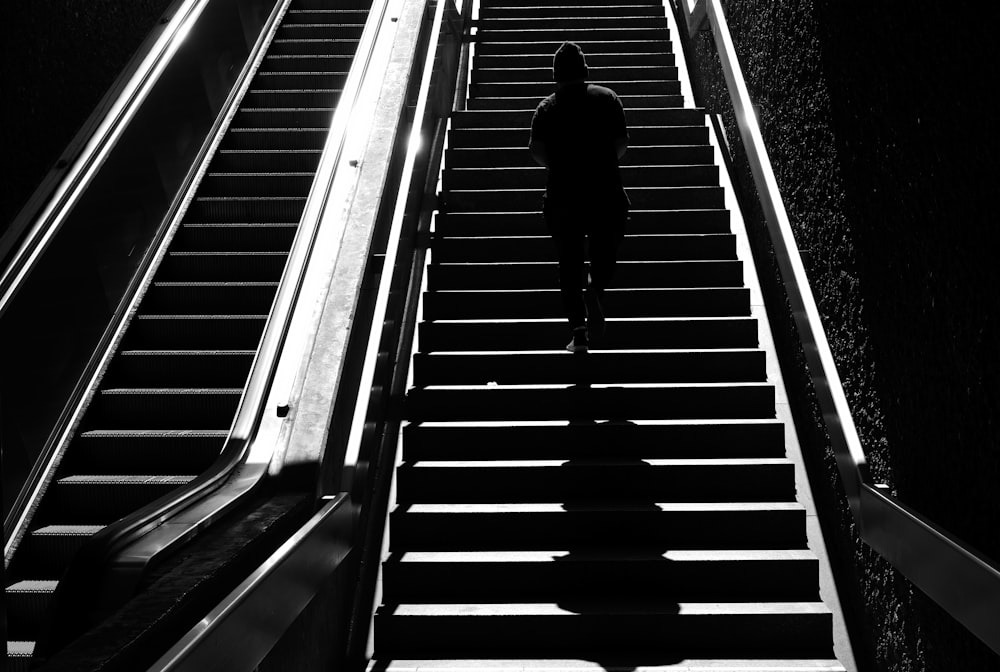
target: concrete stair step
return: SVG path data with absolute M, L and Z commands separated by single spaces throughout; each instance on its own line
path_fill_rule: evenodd
M 555 245 L 549 235 L 523 236 L 455 237 L 436 236 L 432 244 L 433 264 L 455 263 L 516 261 L 521 262 L 556 261 Z M 735 236 L 729 233 L 707 233 L 703 234 L 627 234 L 618 249 L 618 259 L 624 263 L 640 261 L 663 262 L 686 260 L 737 260 Z
M 578 501 L 632 502 L 638 505 L 645 502 L 711 502 L 723 497 L 730 502 L 769 501 L 795 501 L 793 463 L 783 458 L 702 459 L 595 459 L 570 460 L 432 461 L 406 462 L 397 469 L 397 500 L 402 505 L 420 503 L 463 503 L 564 502 L 569 506 Z
M 662 8 L 654 4 L 613 4 L 589 6 L 585 7 L 560 4 L 553 6 L 507 6 L 483 7 L 480 11 L 481 20 L 495 19 L 551 17 L 556 18 L 566 17 L 605 18 L 614 17 L 616 24 L 623 17 L 649 16 L 663 18 L 664 14 Z M 590 61 L 590 54 L 587 54 L 587 60 Z
M 549 233 L 540 212 L 536 210 L 521 212 L 438 212 L 435 218 L 435 231 L 439 238 L 466 237 L 519 236 L 549 237 Z M 659 235 L 731 233 L 729 211 L 722 209 L 647 210 L 637 210 L 633 208 L 630 212 L 626 231 L 628 235 Z
M 554 262 L 500 262 L 502 263 L 433 264 L 428 269 L 428 289 L 432 291 L 443 290 L 472 290 L 527 289 L 558 286 L 558 265 Z M 614 283 L 617 288 L 641 288 L 714 287 L 740 287 L 743 283 L 743 270 L 741 261 L 621 261 L 616 265 Z
M 665 383 L 762 382 L 767 380 L 764 351 L 756 349 L 730 350 L 668 350 L 596 351 L 580 357 L 554 347 L 548 351 L 468 352 L 419 352 L 413 354 L 413 379 L 416 386 L 488 384 L 511 385 L 554 383 Z
M 602 655 L 599 662 L 584 659 L 562 658 L 528 659 L 512 657 L 497 657 L 470 659 L 455 658 L 441 659 L 409 659 L 403 658 L 374 660 L 369 663 L 368 672 L 553 672 L 634 672 L 640 669 L 645 672 L 846 672 L 844 667 L 835 659 L 753 658 L 681 658 L 668 653 L 660 655 L 639 655 L 630 657 L 625 654 L 613 656 Z
M 537 82 L 474 83 L 470 85 L 470 94 L 475 97 L 510 97 L 519 98 L 533 96 L 537 96 L 538 100 L 554 92 L 554 85 L 551 81 L 547 82 Z M 651 80 L 636 80 L 608 83 L 597 80 L 591 80 L 592 84 L 609 85 L 620 95 L 675 95 L 681 93 L 680 84 L 675 80 L 671 81 L 660 79 Z
M 412 504 L 397 507 L 390 515 L 390 551 L 530 550 L 556 547 L 577 550 L 613 547 L 620 550 L 630 547 L 672 549 L 806 549 L 805 508 L 794 502 L 644 502 L 637 504 L 534 503 Z
M 607 318 L 675 317 L 734 317 L 750 315 L 750 291 L 742 287 L 717 288 L 611 289 L 606 291 L 604 305 Z M 449 290 L 423 293 L 423 318 L 428 320 L 451 319 L 521 319 L 565 317 L 558 289 L 492 291 L 486 290 Z
M 457 149 L 478 148 L 510 148 L 527 149 L 529 142 L 529 127 L 513 128 L 454 128 L 449 134 L 449 147 Z M 707 144 L 709 139 L 707 126 L 701 124 L 688 126 L 641 126 L 629 125 L 629 147 L 672 145 L 690 146 Z M 262 189 L 271 189 L 273 193 L 266 193 L 263 195 L 286 195 L 278 192 L 277 185 L 266 184 L 264 178 L 258 178 Z
M 496 189 L 492 190 L 453 190 L 440 194 L 439 202 L 442 207 L 464 212 L 491 212 L 504 209 L 515 211 L 541 211 L 543 189 Z M 634 187 L 626 190 L 632 207 L 639 209 L 698 209 L 725 208 L 723 188 L 716 186 L 686 186 L 682 187 Z M 232 277 L 228 279 L 269 280 L 263 268 L 259 272 L 252 275 L 248 269 L 244 277 Z M 193 269 L 184 279 L 216 279 L 215 273 L 210 278 L 208 269 L 201 269 L 196 278 Z
M 617 318 L 607 321 L 605 337 L 600 341 L 600 349 L 608 351 L 659 348 L 754 348 L 758 346 L 757 321 L 753 318 L 666 318 L 638 320 Z M 444 351 L 520 351 L 561 349 L 568 338 L 566 319 L 544 320 L 455 320 L 426 321 L 419 323 L 419 342 L 422 352 Z
M 658 458 L 662 459 L 705 458 L 726 459 L 784 457 L 784 425 L 773 419 L 745 420 L 718 419 L 713 421 L 650 420 L 644 421 L 597 421 L 570 423 L 565 421 L 413 422 L 404 424 L 403 459 L 407 461 L 448 460 L 547 459 L 586 459 L 606 457 L 612 446 L 616 457 L 635 459 Z
M 448 605 L 403 604 L 380 608 L 375 617 L 376 629 L 383 634 L 385 644 L 376 644 L 375 654 L 381 659 L 407 657 L 475 657 L 532 656 L 539 658 L 582 656 L 599 656 L 609 651 L 627 651 L 636 657 L 667 656 L 675 660 L 710 655 L 725 657 L 782 657 L 828 659 L 832 657 L 831 614 L 821 602 L 656 603 L 627 606 L 582 599 L 561 603 L 458 604 Z
M 456 129 L 513 128 L 529 128 L 533 115 L 533 110 L 463 110 L 453 112 L 451 116 L 451 128 Z M 646 108 L 632 107 L 627 111 L 627 118 L 630 125 L 649 126 L 693 126 L 705 124 L 705 109 L 680 107 L 674 108 L 652 107 Z M 548 60 L 547 67 L 551 68 L 551 56 Z
M 635 166 L 677 166 L 706 165 L 713 162 L 714 149 L 709 144 L 693 144 L 691 145 L 667 145 L 631 146 L 621 160 L 622 170 L 626 171 Z M 504 168 L 528 168 L 533 169 L 537 166 L 527 149 L 527 135 L 525 135 L 523 146 L 488 148 L 488 150 L 450 147 L 445 153 L 445 162 L 448 169 L 473 168 L 499 169 Z
M 390 603 L 486 602 L 549 602 L 579 597 L 583 586 L 591 598 L 636 598 L 647 594 L 675 601 L 731 602 L 752 601 L 816 601 L 818 597 L 818 560 L 809 550 L 719 550 L 665 551 L 653 548 L 580 552 L 563 550 L 459 552 L 407 552 L 391 555 L 383 567 L 383 589 Z
M 475 38 L 477 43 L 503 42 L 514 42 L 519 43 L 525 41 L 539 43 L 562 41 L 570 41 L 578 43 L 586 54 L 590 42 L 606 42 L 618 39 L 623 42 L 640 41 L 656 41 L 669 42 L 669 30 L 664 23 L 659 27 L 629 27 L 619 28 L 608 26 L 606 21 L 598 27 L 572 27 L 564 29 L 558 27 L 544 28 L 519 28 L 503 29 L 500 22 L 492 22 L 488 25 L 480 26 Z M 556 49 L 552 49 L 550 53 L 554 53 Z
M 514 16 L 507 14 L 481 16 L 474 24 L 484 31 L 503 30 L 543 30 L 547 31 L 558 30 L 567 30 L 598 29 L 605 28 L 609 22 L 607 16 L 595 15 L 585 12 L 562 11 L 554 14 L 547 12 L 534 12 L 527 16 Z M 613 22 L 614 26 L 624 29 L 669 29 L 666 19 L 662 12 L 658 15 L 646 13 L 638 15 L 620 14 L 614 17 Z
M 588 64 L 588 81 L 606 83 L 639 80 L 678 80 L 678 67 L 670 65 L 635 65 L 625 66 L 621 65 L 601 66 Z M 551 63 L 546 66 L 530 67 L 524 64 L 518 64 L 513 67 L 487 68 L 482 66 L 474 70 L 471 79 L 472 83 L 526 82 L 547 83 L 551 86 L 553 79 Z
M 672 66 L 677 63 L 674 54 L 668 52 L 622 53 L 605 53 L 589 51 L 586 55 L 587 66 L 606 67 L 624 65 L 646 66 L 653 65 Z M 534 67 L 547 67 L 551 69 L 553 54 L 549 53 L 523 54 L 506 54 L 484 55 L 477 53 L 474 58 L 475 68 Z
M 546 169 L 539 167 L 508 167 L 504 168 L 449 168 L 444 172 L 442 185 L 445 190 L 460 189 L 544 188 L 546 181 Z M 705 164 L 703 165 L 644 165 L 626 166 L 620 169 L 622 182 L 625 188 L 663 186 L 718 186 L 719 182 L 718 166 Z
M 535 420 L 612 418 L 618 419 L 692 419 L 733 418 L 774 418 L 774 388 L 771 384 L 751 382 L 747 383 L 669 383 L 643 384 L 623 383 L 508 385 L 459 385 L 415 387 L 409 391 L 406 406 L 408 419 L 416 421 L 437 420 Z
M 529 95 L 527 96 L 473 96 L 467 102 L 467 109 L 471 110 L 496 111 L 500 110 L 533 111 L 544 96 Z M 683 107 L 685 103 L 683 96 L 678 93 L 674 94 L 654 94 L 650 95 L 636 94 L 618 94 L 627 114 L 628 109 L 637 108 L 655 107 L 672 108 Z

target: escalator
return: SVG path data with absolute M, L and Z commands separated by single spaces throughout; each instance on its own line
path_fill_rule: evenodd
M 808 485 L 796 474 L 785 424 L 776 409 L 784 390 L 767 350 L 773 347 L 760 308 L 751 305 L 753 269 L 731 221 L 703 110 L 686 108 L 663 7 L 659 2 L 572 0 L 542 7 L 536 0 L 485 0 L 481 3 L 468 103 L 452 117 L 406 409 L 407 418 L 382 571 L 381 604 L 374 615 L 372 669 L 483 668 L 633 669 L 653 665 L 682 669 L 845 670 L 835 656 L 831 611 L 819 596 L 821 563 L 807 541 Z M 590 67 L 590 81 L 610 85 L 623 100 L 632 139 L 621 170 L 633 209 L 613 286 L 607 293 L 608 336 L 586 355 L 565 352 L 570 334 L 560 305 L 554 250 L 539 212 L 545 176 L 526 151 L 533 107 L 551 91 L 551 56 L 564 39 L 580 43 Z
M 366 1 L 333 4 L 321 0 L 293 0 L 179 227 L 106 368 L 6 570 L 8 661 L 13 669 L 26 669 L 59 581 L 86 540 L 106 526 L 197 478 L 219 456 L 238 408 L 318 164 L 337 102 L 368 14 Z

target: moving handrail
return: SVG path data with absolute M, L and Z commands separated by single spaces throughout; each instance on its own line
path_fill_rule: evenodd
M 689 35 L 698 30 L 706 19 L 709 23 L 749 163 L 802 346 L 851 509 L 862 539 L 911 581 L 996 652 L 1000 652 L 1000 568 L 892 496 L 887 486 L 873 482 L 809 283 L 767 153 L 724 14 L 720 0 L 696 0 L 693 8 L 687 0 L 678 0 Z
M 371 328 L 359 390 L 344 459 L 332 481 L 320 485 L 334 493 L 323 495 L 324 504 L 302 528 L 154 664 L 148 670 L 159 672 L 208 669 L 223 665 L 230 669 L 252 669 L 257 666 L 316 593 L 323 581 L 341 566 L 357 540 L 357 502 L 352 502 L 352 493 L 362 472 L 358 467 L 365 459 L 362 443 L 369 402 L 375 389 L 376 363 L 380 353 L 381 329 Z M 427 149 L 421 137 L 422 120 L 428 112 L 430 88 L 438 46 L 437 40 L 431 38 L 423 55 L 418 48 L 414 59 L 424 57 L 420 83 L 410 133 L 396 146 L 404 148 L 405 156 L 395 203 L 384 203 L 391 215 L 385 259 L 387 269 L 397 258 L 408 198 L 418 154 Z M 372 325 L 381 325 L 387 320 L 394 273 L 382 274 L 377 290 Z M 400 14 L 401 31 L 407 32 L 424 11 L 425 0 L 409 0 Z M 446 11 L 456 6 L 450 0 L 436 4 L 433 20 L 428 23 L 431 36 L 440 35 Z M 398 90 L 391 100 L 398 105 L 405 103 Z M 411 35 L 405 38 L 419 43 L 421 37 Z M 392 111 L 379 110 L 381 114 L 391 115 Z M 266 619 L 266 628 L 260 625 L 262 617 Z M 294 350 L 281 356 L 295 356 Z

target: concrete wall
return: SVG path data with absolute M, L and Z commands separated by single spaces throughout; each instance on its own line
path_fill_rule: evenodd
M 995 111 L 987 106 L 986 93 L 997 81 L 992 69 L 998 61 L 992 26 L 963 10 L 964 4 L 947 6 L 923 0 L 906 3 L 858 3 L 833 0 L 729 0 L 729 22 L 793 227 L 874 475 L 903 500 L 989 556 L 1000 558 L 1000 375 L 1000 264 L 996 261 L 997 219 L 987 205 L 998 175 Z M 772 317 L 791 396 L 798 396 L 797 420 L 822 508 L 862 667 L 880 670 L 999 670 L 1000 658 L 972 636 L 858 540 L 815 409 L 790 320 Z M 697 89 L 703 103 L 724 116 L 744 192 L 753 195 L 709 35 L 696 36 Z M 748 197 L 743 203 L 756 253 L 765 260 L 769 250 L 758 209 Z M 769 302 L 783 313 L 784 299 L 773 265 L 764 261 L 761 272 Z
M 93 110 L 143 40 L 170 4 L 171 0 L 16 0 L 4 4 L 4 17 L 0 24 L 4 55 L 0 63 L 0 141 L 4 150 L 0 155 L 0 170 L 4 176 L 0 209 L 0 231 L 1 235 Z

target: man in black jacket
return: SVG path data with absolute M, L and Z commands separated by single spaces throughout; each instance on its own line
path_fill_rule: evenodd
M 627 149 L 628 135 L 623 107 L 616 94 L 608 88 L 586 83 L 588 71 L 583 52 L 578 45 L 567 41 L 558 49 L 552 62 L 557 91 L 539 104 L 533 116 L 529 148 L 534 159 L 548 170 L 543 214 L 558 251 L 561 294 L 573 335 L 567 349 L 573 352 L 587 352 L 591 338 L 597 341 L 604 332 L 603 292 L 609 285 L 614 271 L 617 249 L 622 239 L 628 215 L 629 202 L 621 181 L 618 162 Z M 589 282 L 585 280 L 584 268 L 588 246 L 590 259 Z

